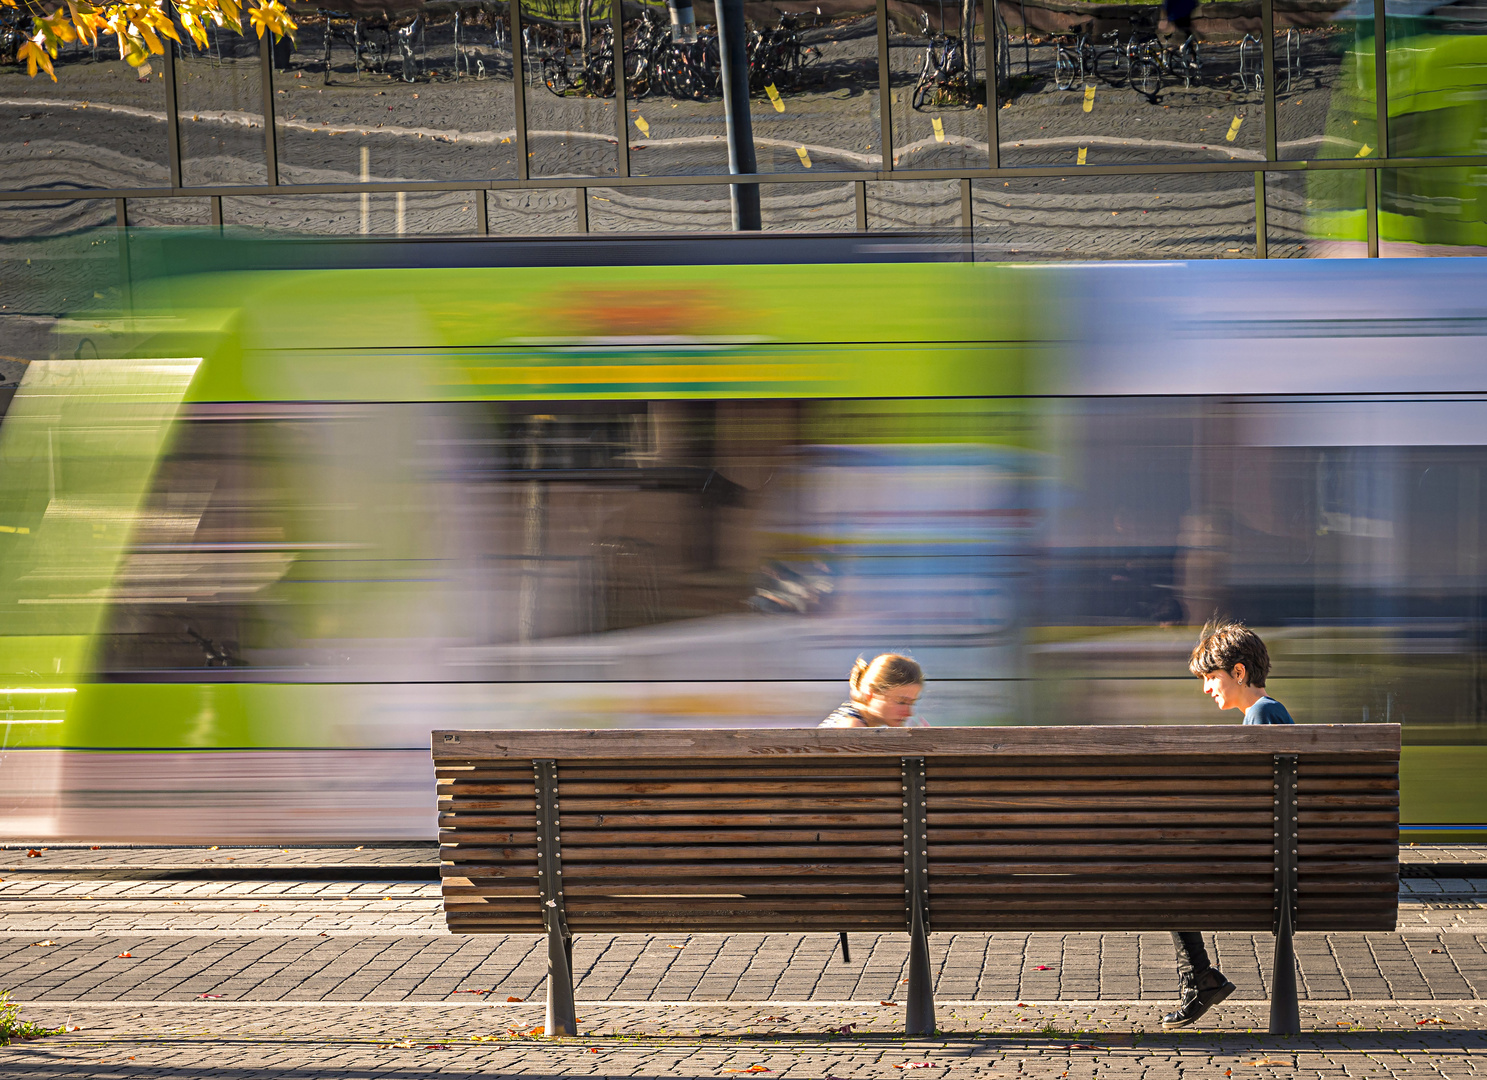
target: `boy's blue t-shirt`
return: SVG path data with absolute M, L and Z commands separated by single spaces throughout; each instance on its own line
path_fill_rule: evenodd
M 1245 711 L 1243 725 L 1294 724 L 1293 719 L 1281 703 L 1267 696 L 1263 696 Z

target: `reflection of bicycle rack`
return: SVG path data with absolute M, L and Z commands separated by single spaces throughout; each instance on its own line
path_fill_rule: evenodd
M 1264 69 L 1263 41 L 1248 32 L 1239 45 L 1239 80 L 1244 90 L 1263 91 Z M 1289 92 L 1294 81 L 1300 78 L 1301 43 L 1298 31 L 1294 28 L 1287 28 L 1282 39 L 1284 63 L 1276 72 L 1280 92 Z
M 454 13 L 453 27 L 454 75 L 456 79 L 467 76 L 479 80 L 487 79 L 487 66 L 482 49 L 478 43 L 468 39 L 472 37 L 462 7 L 456 6 Z M 491 44 L 495 47 L 508 46 L 505 18 L 497 15 L 492 27 Z
M 411 83 L 423 72 L 427 54 L 424 30 L 424 20 L 421 13 L 407 26 L 398 29 L 396 34 L 401 63 L 401 77 L 404 82 Z M 414 42 L 416 38 L 421 58 L 416 58 L 414 52 Z

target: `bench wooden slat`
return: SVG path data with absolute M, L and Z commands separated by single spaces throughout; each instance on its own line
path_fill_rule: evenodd
M 887 779 L 838 779 L 827 776 L 797 779 L 676 781 L 635 780 L 627 782 L 563 781 L 563 796 L 565 801 L 583 797 L 683 796 L 694 795 L 764 798 L 774 794 L 808 795 L 813 792 L 833 796 L 852 794 L 882 795 L 897 800 L 901 791 L 898 777 Z M 531 783 L 526 784 L 525 789 L 512 791 L 519 785 L 461 781 L 452 790 L 459 795 L 520 794 L 531 798 Z
M 748 896 L 795 896 L 808 894 L 810 887 L 797 879 L 771 880 L 767 878 L 726 879 L 689 878 L 683 889 L 673 882 L 660 883 L 653 880 L 638 880 L 619 889 L 611 883 L 593 883 L 576 881 L 564 887 L 570 897 L 611 895 L 617 891 L 629 894 L 700 894 L 712 892 L 722 895 L 730 895 L 742 892 Z M 821 891 L 839 895 L 842 890 L 862 891 L 875 896 L 890 895 L 902 903 L 902 882 L 881 876 L 859 878 L 835 877 Z
M 668 876 L 673 878 L 728 875 L 741 878 L 755 875 L 808 877 L 815 875 L 851 876 L 883 873 L 893 880 L 901 882 L 902 868 L 901 861 L 834 861 L 816 858 L 808 861 L 735 861 L 727 864 L 691 865 L 659 862 L 609 863 L 584 862 L 570 864 L 564 859 L 564 876 L 576 880 L 614 879 L 623 876 L 642 878 L 647 874 Z
M 858 757 L 1040 755 L 1054 745 L 1066 756 L 1101 756 L 1113 754 L 1190 756 L 1210 752 L 1277 754 L 1336 753 L 1342 751 L 1399 755 L 1398 725 L 1349 724 L 1345 725 L 1286 725 L 1013 727 L 902 729 L 655 729 L 646 731 L 577 729 L 539 731 L 469 730 L 432 732 L 432 747 L 435 763 L 473 763 L 475 759 L 582 759 L 611 758 L 627 760 L 730 758 L 746 760 L 805 756 Z
M 825 813 L 792 812 L 780 813 L 771 811 L 705 814 L 701 815 L 676 812 L 656 813 L 568 814 L 564 806 L 564 829 L 634 828 L 664 830 L 737 826 L 749 828 L 795 828 L 828 827 L 869 829 L 898 827 L 901 821 L 900 811 L 863 814 L 832 811 Z M 441 812 L 441 822 L 470 822 L 477 828 L 530 826 L 533 820 L 531 812 L 521 815 L 489 815 L 479 811 Z M 464 828 L 446 824 L 446 830 L 452 834 Z
M 1020 825 L 1031 828 L 1083 825 L 1093 826 L 1122 824 L 1149 825 L 1155 808 L 1144 810 L 1135 809 L 1098 811 L 1052 810 L 1022 810 L 1000 814 L 995 819 L 1006 825 Z M 1273 814 L 1268 810 L 1225 810 L 1219 807 L 1207 812 L 1193 808 L 1184 808 L 1184 829 L 1193 835 L 1202 834 L 1206 828 L 1230 828 L 1238 826 L 1271 826 Z M 941 825 L 983 825 L 992 820 L 986 812 L 942 812 L 931 809 L 927 817 L 931 828 Z M 1171 807 L 1163 806 L 1162 813 L 1167 814 Z
M 1268 870 L 1272 863 L 1272 843 L 1268 837 L 1241 843 L 1216 843 L 1175 842 L 1164 844 L 1109 842 L 1089 845 L 1069 844 L 1021 845 L 958 842 L 956 837 L 947 838 L 931 829 L 929 842 L 932 857 L 937 860 L 969 859 L 1024 862 L 1034 855 L 1041 861 L 1051 864 L 1074 863 L 1088 858 L 1135 860 L 1191 859 L 1256 860 L 1263 863 Z
M 818 796 L 798 797 L 773 795 L 750 798 L 742 804 L 737 796 L 722 798 L 704 796 L 688 797 L 658 797 L 654 798 L 619 796 L 612 798 L 578 797 L 562 799 L 565 816 L 569 809 L 576 813 L 649 809 L 687 811 L 744 809 L 783 811 L 788 810 L 859 810 L 900 813 L 898 796 L 845 795 L 837 796 L 823 794 Z
M 903 842 L 847 844 L 810 844 L 788 845 L 769 840 L 750 844 L 693 846 L 664 848 L 652 843 L 633 847 L 571 845 L 564 836 L 563 857 L 565 873 L 569 866 L 589 863 L 641 861 L 661 863 L 694 860 L 776 860 L 793 861 L 799 859 L 855 861 L 901 859 Z M 489 853 L 491 857 L 504 857 L 493 848 L 471 854 L 472 860 Z

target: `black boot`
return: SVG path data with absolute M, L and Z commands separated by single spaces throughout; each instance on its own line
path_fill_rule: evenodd
M 1181 1008 L 1164 1016 L 1162 1025 L 1164 1030 L 1172 1030 L 1193 1024 L 1213 1006 L 1224 1000 L 1237 989 L 1217 969 L 1210 967 L 1197 977 L 1193 986 L 1183 988 Z

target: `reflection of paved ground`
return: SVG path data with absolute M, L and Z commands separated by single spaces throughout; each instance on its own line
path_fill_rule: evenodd
M 1153 100 L 1110 73 L 1066 92 L 1053 86 L 1051 43 L 1023 48 L 1013 39 L 1011 74 L 997 110 L 1002 165 L 1068 166 L 1065 179 L 975 181 L 972 196 L 978 259 L 1244 257 L 1254 253 L 1254 197 L 1250 174 L 1080 177 L 1080 165 L 1262 160 L 1265 142 L 1261 95 L 1240 82 L 1237 41 L 1209 41 L 1197 86 L 1170 79 Z M 338 44 L 329 81 L 324 74 L 317 26 L 306 27 L 289 67 L 273 81 L 282 182 L 290 183 L 515 178 L 515 115 L 509 51 L 467 30 L 471 58 L 485 64 L 485 78 L 454 78 L 452 27 L 430 26 L 419 82 L 352 70 L 347 49 Z M 20 136 L 0 145 L 0 184 L 17 187 L 160 186 L 166 182 L 164 91 L 158 77 L 141 84 L 121 63 L 71 57 L 58 84 L 27 79 L 13 68 L 0 73 L 0 119 Z M 793 173 L 877 170 L 881 161 L 875 22 L 870 17 L 807 31 L 824 55 L 803 87 L 752 104 L 760 170 Z M 234 59 L 226 55 L 181 62 L 184 172 L 188 183 L 254 183 L 265 177 L 257 59 Z M 225 222 L 334 234 L 470 234 L 478 228 L 476 194 L 413 193 L 403 196 L 271 196 L 224 199 Z M 922 41 L 896 33 L 891 39 L 894 162 L 899 169 L 981 167 L 988 165 L 988 111 L 978 103 L 913 110 L 908 103 L 922 58 Z M 611 177 L 619 165 L 614 101 L 550 94 L 532 72 L 526 95 L 531 175 Z M 727 169 L 721 102 L 675 101 L 658 94 L 628 103 L 631 170 L 635 175 L 719 174 Z M 1373 136 L 1361 127 L 1357 140 L 1323 139 L 1342 43 L 1335 32 L 1303 33 L 1300 70 L 1280 94 L 1278 130 L 1282 156 L 1356 156 Z M 729 227 L 728 192 L 722 186 L 639 189 L 591 188 L 584 217 L 593 231 L 715 231 Z M 907 180 L 867 184 L 868 228 L 953 230 L 960 227 L 960 192 L 956 182 Z M 765 229 L 848 230 L 856 226 L 855 189 L 845 178 L 763 187 Z M 569 232 L 582 227 L 575 191 L 491 192 L 485 197 L 490 230 L 495 234 Z M 1362 254 L 1307 241 L 1307 177 L 1276 175 L 1269 182 L 1270 255 Z M 0 217 L 10 236 L 113 222 L 110 206 L 60 203 Z M 207 223 L 207 200 L 138 201 L 129 206 L 133 224 Z M 44 301 L 19 306 L 58 308 L 68 288 L 52 288 Z M 9 273 L 0 289 L 37 276 Z

